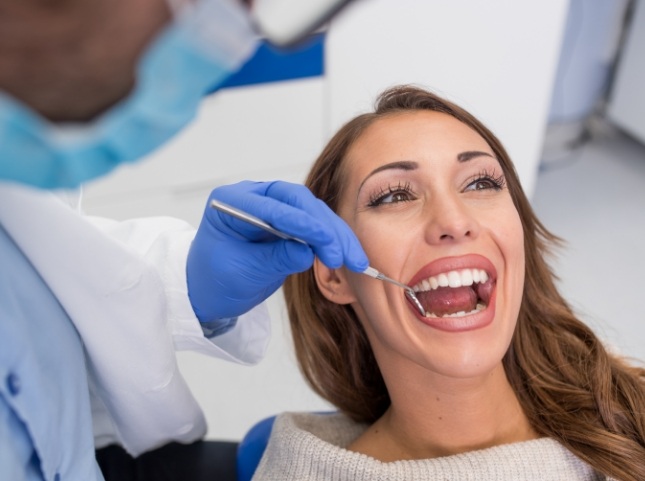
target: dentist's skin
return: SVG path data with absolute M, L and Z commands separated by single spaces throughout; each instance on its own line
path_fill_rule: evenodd
M 105 111 L 127 95 L 134 84 L 136 64 L 141 54 L 150 41 L 172 19 L 167 0 L 71 0 L 52 2 L 33 0 L 10 1 L 0 0 L 0 89 L 15 97 L 48 119 L 55 121 L 87 121 Z

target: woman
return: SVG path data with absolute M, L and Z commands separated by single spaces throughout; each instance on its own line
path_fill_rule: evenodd
M 559 241 L 535 218 L 507 152 L 491 132 L 464 110 L 424 90 L 404 85 L 387 91 L 378 100 L 375 112 L 359 116 L 344 126 L 327 145 L 309 174 L 306 185 L 349 223 L 362 243 L 375 268 L 414 287 L 427 315 L 421 316 L 398 288 L 343 269 L 333 270 L 316 261 L 312 270 L 289 278 L 285 290 L 298 361 L 311 387 L 340 410 L 340 415 L 285 414 L 278 418 L 255 479 L 354 480 L 358 479 L 597 480 L 645 480 L 645 369 L 631 366 L 606 351 L 596 336 L 575 315 L 556 289 L 554 277 L 544 258 L 550 246 Z

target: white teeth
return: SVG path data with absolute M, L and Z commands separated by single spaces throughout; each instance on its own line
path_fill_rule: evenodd
M 439 287 L 448 287 L 455 288 L 465 286 L 470 286 L 476 283 L 485 283 L 489 279 L 487 272 L 481 269 L 462 269 L 464 270 L 451 271 L 433 276 L 420 282 L 413 287 L 414 292 L 423 292 L 436 289 Z
M 486 308 L 486 304 L 478 303 L 472 311 L 468 312 L 462 311 L 450 314 L 446 314 L 442 316 L 438 316 L 432 313 L 428 312 L 425 313 L 425 317 L 444 318 L 454 318 L 463 317 L 477 313 L 484 310 Z
M 473 277 L 472 270 L 469 269 L 465 269 L 461 271 L 461 282 L 462 286 L 471 286 L 473 283 Z
M 459 272 L 455 271 L 450 271 L 448 274 L 449 287 L 454 288 L 461 287 L 462 283 L 461 282 L 461 276 Z

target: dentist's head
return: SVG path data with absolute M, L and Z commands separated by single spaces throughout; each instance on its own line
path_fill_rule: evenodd
M 347 1 L 327 0 L 300 2 L 293 0 L 258 0 L 253 2 L 233 0 L 26 0 L 19 2 L 2 1 L 0 20 L 0 179 L 25 183 L 44 188 L 71 187 L 109 172 L 121 163 L 136 161 L 161 145 L 193 119 L 204 94 L 212 90 L 245 63 L 255 50 L 261 34 L 270 38 L 280 31 L 287 33 L 274 39 L 280 44 L 289 44 L 316 28 Z
M 168 4 L 163 0 L 57 0 L 51 1 L 25 0 L 20 2 L 5 1 L 0 16 L 0 89 L 47 119 L 54 121 L 87 121 L 105 111 L 127 95 L 134 87 L 136 65 L 145 48 L 172 18 Z

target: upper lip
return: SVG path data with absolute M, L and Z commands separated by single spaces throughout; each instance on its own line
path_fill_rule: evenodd
M 451 271 L 456 271 L 464 269 L 481 269 L 487 272 L 489 279 L 495 282 L 497 277 L 497 272 L 492 262 L 484 256 L 477 254 L 469 254 L 461 256 L 441 258 L 431 262 L 420 269 L 410 280 L 408 285 L 413 287 L 424 280 L 437 275 Z

